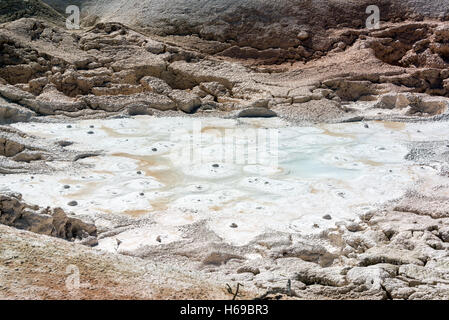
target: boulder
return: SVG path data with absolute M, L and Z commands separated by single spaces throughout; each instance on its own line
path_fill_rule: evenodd
M 15 156 L 25 150 L 25 146 L 23 144 L 16 140 L 12 138 L 8 138 L 8 136 L 3 134 L 0 137 L 0 155 L 3 156 L 7 157 L 11 157 Z
M 359 285 L 365 285 L 369 288 L 372 287 L 376 289 L 380 289 L 382 283 L 388 278 L 395 277 L 398 269 L 398 267 L 393 265 L 385 264 L 380 264 L 366 267 L 355 267 L 349 270 L 346 275 L 346 279 L 350 282 Z
M 420 265 L 424 265 L 423 261 L 425 260 L 424 257 L 413 251 L 388 247 L 377 246 L 367 250 L 367 251 L 360 256 L 360 266 L 368 266 L 377 264 L 382 263 L 386 263 L 396 265 L 411 264 Z
M 395 107 L 399 109 L 403 109 L 410 105 L 412 93 L 399 93 L 396 100 Z
M 392 93 L 388 93 L 390 94 L 385 94 L 380 96 L 378 101 L 375 106 L 376 108 L 387 109 L 393 109 L 396 107 L 397 95 L 398 94 Z
M 29 81 L 29 86 L 30 90 L 33 94 L 37 96 L 37 95 L 41 94 L 41 93 L 43 89 L 48 83 L 48 78 L 44 77 L 40 77 Z
M 7 101 L 0 97 L 0 124 L 9 124 L 17 122 L 25 122 L 29 121 L 32 117 L 36 115 L 34 112 L 17 104 L 7 102 Z
M 90 95 L 82 97 L 82 100 L 92 109 L 98 109 L 103 110 L 109 112 L 117 112 L 122 110 L 129 106 L 137 104 L 142 104 L 146 105 L 150 108 L 156 109 L 161 111 L 172 110 L 176 108 L 176 103 L 172 100 L 167 97 L 166 96 L 148 92 L 142 93 L 130 95 L 104 96 L 98 96 Z
M 127 112 L 130 116 L 143 115 L 153 115 L 154 113 L 148 105 L 141 103 L 136 103 L 126 106 Z
M 228 90 L 225 86 L 220 83 L 216 82 L 204 82 L 200 84 L 199 88 L 205 92 L 215 97 L 227 96 L 229 95 L 229 91 Z
M 325 286 L 329 286 L 338 287 L 344 286 L 347 282 L 343 272 L 344 268 L 339 267 L 335 267 L 321 268 L 317 265 L 313 263 L 308 264 L 302 264 L 298 266 L 299 271 L 298 269 L 295 279 L 307 285 L 312 285 L 317 284 Z
M 18 102 L 24 99 L 34 99 L 35 97 L 34 95 L 28 92 L 22 90 L 12 85 L 6 84 L 8 85 L 0 85 L 0 96 L 1 96 L 9 100 L 14 102 Z
M 447 25 L 440 25 L 442 26 L 438 26 L 435 31 L 435 40 L 439 42 L 449 42 L 449 26 Z
M 85 103 L 74 98 L 71 98 L 58 91 L 54 84 L 49 84 L 45 86 L 42 92 L 37 98 L 28 99 L 24 99 L 20 102 L 34 111 L 39 114 L 46 115 L 54 115 L 57 111 L 74 112 L 87 108 L 86 107 Z
M 410 264 L 400 266 L 399 271 L 399 275 L 426 283 L 431 283 L 444 282 L 446 281 L 449 285 L 449 273 L 441 270 L 422 266 Z
M 150 76 L 145 76 L 147 77 L 143 77 L 140 81 L 140 84 L 148 91 L 160 94 L 163 94 L 168 95 L 172 90 L 172 89 L 166 82 L 159 78 Z
M 269 109 L 261 107 L 250 107 L 239 112 L 238 117 L 243 118 L 268 118 L 277 117 L 277 113 Z
M 339 82 L 336 89 L 336 93 L 342 100 L 349 101 L 355 101 L 366 95 L 370 95 L 376 93 L 372 83 L 369 81 L 359 81 L 345 80 Z
M 145 48 L 148 52 L 155 54 L 160 54 L 164 53 L 166 48 L 165 44 L 162 43 L 151 39 L 147 39 L 146 41 Z
M 198 96 L 192 93 L 186 92 L 188 91 L 178 90 L 173 90 L 169 95 L 170 98 L 174 101 L 175 101 L 177 106 L 179 110 L 181 110 L 186 113 L 192 113 L 196 111 L 201 105 L 201 98 Z
M 251 101 L 247 107 L 250 108 L 264 108 L 268 109 L 270 100 L 266 99 L 256 99 L 258 100 Z

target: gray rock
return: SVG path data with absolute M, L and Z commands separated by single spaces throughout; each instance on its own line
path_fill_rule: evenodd
M 127 107 L 127 113 L 132 116 L 141 115 L 153 115 L 154 113 L 149 107 L 148 105 L 139 103 L 135 103 L 128 106 Z
M 18 102 L 24 99 L 34 99 L 35 97 L 34 95 L 28 92 L 22 90 L 14 86 L 10 85 L 1 85 L 0 83 L 0 96 L 2 96 L 5 98 L 14 102 Z
M 410 264 L 405 265 L 401 265 L 399 269 L 399 274 L 407 278 L 418 280 L 422 282 L 431 284 L 441 282 L 446 282 L 446 284 L 449 284 L 449 273 L 445 270 L 432 268 L 421 266 Z
M 357 232 L 363 230 L 362 226 L 359 224 L 355 222 L 350 223 L 346 224 L 346 229 L 351 232 Z
M 97 237 L 92 236 L 88 236 L 88 237 L 80 241 L 79 243 L 83 245 L 93 247 L 98 245 L 98 241 Z
M 226 87 L 220 83 L 216 82 L 204 82 L 200 84 L 199 88 L 203 91 L 215 97 L 227 96 L 229 93 Z
M 0 97 L 0 124 L 9 124 L 19 122 L 28 122 L 32 117 L 36 115 L 35 112 L 32 111 L 17 104 L 7 102 L 7 101 Z
M 206 254 L 206 255 L 202 261 L 203 265 L 221 265 L 232 259 L 236 259 L 243 260 L 243 257 L 240 256 L 232 253 L 223 252 L 219 251 L 210 251 L 210 252 Z
M 396 107 L 397 95 L 398 94 L 393 93 L 389 93 L 387 94 L 381 95 L 378 101 L 375 106 L 376 108 L 387 109 L 393 109 Z
M 268 118 L 277 117 L 277 114 L 273 111 L 266 108 L 256 107 L 255 108 L 251 107 L 243 110 L 238 114 L 238 117 L 243 118 Z
M 420 265 L 420 266 L 424 265 L 423 261 L 426 258 L 413 251 L 393 248 L 389 247 L 376 246 L 367 250 L 367 251 L 360 256 L 361 261 L 360 264 L 362 266 L 366 266 L 373 265 L 381 263 L 386 263 L 395 265 L 410 264 Z
M 349 270 L 346 275 L 347 280 L 352 283 L 360 285 L 363 284 L 370 288 L 380 289 L 381 285 L 386 278 L 390 278 L 395 276 L 398 269 L 398 267 L 393 265 L 383 264 L 377 264 L 379 265 L 364 267 L 355 267 Z
M 311 264 L 306 264 L 300 265 L 295 279 L 307 285 L 311 285 L 318 284 L 326 286 L 340 287 L 345 285 L 347 282 L 345 277 L 343 273 L 343 268 L 337 267 L 321 268 L 315 264 L 309 263 Z
M 144 104 L 153 109 L 162 110 L 160 111 L 172 110 L 176 108 L 176 103 L 164 95 L 157 94 L 152 92 L 146 92 L 138 94 L 133 94 L 126 96 L 98 96 L 88 95 L 83 97 L 83 100 L 93 109 L 98 109 L 110 112 L 115 112 L 120 111 L 131 105 L 136 104 Z
M 192 113 L 196 111 L 201 105 L 201 101 L 200 97 L 188 92 L 180 90 L 173 90 L 169 95 L 170 98 L 174 101 L 175 101 L 178 108 L 186 113 Z
M 146 42 L 145 49 L 149 52 L 153 53 L 154 54 L 160 54 L 164 53 L 166 48 L 165 44 L 162 43 L 151 39 L 147 39 Z
M 268 110 L 269 104 L 269 100 L 267 99 L 259 99 L 252 102 L 247 106 L 250 108 L 267 108 Z
M 172 88 L 164 81 L 163 80 L 156 77 L 150 76 L 144 76 L 140 81 L 140 83 L 146 90 L 160 94 L 165 94 L 165 95 L 169 94 L 172 90 Z

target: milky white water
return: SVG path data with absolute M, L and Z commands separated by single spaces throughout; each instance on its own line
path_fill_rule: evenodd
M 77 214 L 94 213 L 122 214 L 134 217 L 152 216 L 157 223 L 124 235 L 128 242 L 124 244 L 132 248 L 144 244 L 157 244 L 155 234 L 161 235 L 165 243 L 183 239 L 178 227 L 204 219 L 210 229 L 228 242 L 241 245 L 247 243 L 261 233 L 272 230 L 310 234 L 319 232 L 340 222 L 355 219 L 357 215 L 373 209 L 376 204 L 399 197 L 422 176 L 437 174 L 433 169 L 416 165 L 403 159 L 408 152 L 407 141 L 443 140 L 447 138 L 449 129 L 446 123 L 410 124 L 371 122 L 368 129 L 361 123 L 326 125 L 315 127 L 291 127 L 277 119 L 257 120 L 242 120 L 175 118 L 159 118 L 143 116 L 131 119 L 89 120 L 72 123 L 69 129 L 66 124 L 42 124 L 38 123 L 16 124 L 16 127 L 28 133 L 54 140 L 69 140 L 75 142 L 69 149 L 88 151 L 103 150 L 102 156 L 78 160 L 87 167 L 80 171 L 58 171 L 52 175 L 12 175 L 0 176 L 0 189 L 20 192 L 27 202 L 45 206 L 58 206 Z M 279 139 L 266 154 L 259 153 L 260 163 L 239 163 L 240 159 L 224 162 L 222 149 L 250 142 L 249 154 L 256 143 L 244 137 L 228 141 L 222 140 L 225 130 L 233 128 L 257 128 L 256 132 L 266 132 Z M 192 140 L 195 152 L 201 151 L 202 159 L 194 159 L 185 154 Z M 49 163 L 56 168 L 63 168 L 67 163 Z M 79 204 L 72 208 L 66 204 L 75 199 Z M 112 244 L 106 241 L 99 246 L 107 248 Z M 199 120 L 201 137 L 197 137 Z M 329 213 L 331 220 L 323 219 Z M 236 224 L 238 228 L 231 228 L 230 224 Z

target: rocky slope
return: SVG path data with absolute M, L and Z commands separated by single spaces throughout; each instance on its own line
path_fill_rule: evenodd
M 168 267 L 162 263 L 146 262 L 141 259 L 97 251 L 82 245 L 29 232 L 23 231 L 0 225 L 0 292 L 0 299 L 64 299 L 75 300 L 98 299 L 131 299 L 135 300 L 148 299 L 226 299 L 230 297 L 222 287 L 204 279 L 200 274 L 186 271 L 175 266 Z M 79 272 L 80 286 L 72 288 L 66 285 L 68 276 Z M 79 269 L 67 269 L 71 266 Z
M 0 30 L 0 44 L 2 51 L 0 58 L 0 90 L 2 123 L 8 123 L 45 115 L 72 117 L 112 114 L 151 114 L 156 111 L 177 111 L 187 113 L 235 115 L 243 109 L 257 107 L 270 108 L 281 116 L 299 122 L 348 121 L 352 119 L 441 117 L 447 111 L 449 86 L 448 56 L 449 26 L 443 22 L 408 22 L 384 25 L 382 29 L 373 31 L 352 29 L 337 30 L 328 38 L 337 44 L 326 56 L 303 65 L 297 62 L 292 65 L 284 65 L 284 72 L 273 73 L 268 67 L 248 67 L 248 61 L 220 59 L 166 40 L 157 40 L 118 23 L 101 23 L 88 30 L 70 32 L 34 19 L 21 19 L 4 25 Z M 352 107 L 353 102 L 366 102 L 366 108 L 358 109 Z
M 3 0 L 0 4 L 0 23 L 17 20 L 17 19 L 24 18 L 36 17 L 52 23 L 62 24 L 65 18 L 52 7 L 46 4 L 40 0 Z
M 304 0 L 260 1 L 222 0 L 203 0 L 199 1 L 177 0 L 170 1 L 158 0 L 151 0 L 132 2 L 120 0 L 108 1 L 85 1 L 83 8 L 85 15 L 89 17 L 86 21 L 116 21 L 162 35 L 198 35 L 201 39 L 221 42 L 221 46 L 215 47 L 213 50 L 227 56 L 240 57 L 275 58 L 279 61 L 317 58 L 331 50 L 336 43 L 329 39 L 329 29 L 338 28 L 348 28 L 363 29 L 367 18 L 366 7 L 374 4 L 379 7 L 382 21 L 397 22 L 411 19 L 434 18 L 447 19 L 449 15 L 449 5 L 444 1 L 402 1 L 382 0 L 378 1 Z

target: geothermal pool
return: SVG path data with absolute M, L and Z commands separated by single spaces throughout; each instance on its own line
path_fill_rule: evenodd
M 69 163 L 59 162 L 49 163 L 56 169 L 53 175 L 6 175 L 0 176 L 0 189 L 22 193 L 25 201 L 43 206 L 58 206 L 76 214 L 94 214 L 127 215 L 136 219 L 151 216 L 156 223 L 121 235 L 128 241 L 124 246 L 157 245 L 154 234 L 160 234 L 164 243 L 182 240 L 181 226 L 201 221 L 227 242 L 238 245 L 246 244 L 260 234 L 270 230 L 316 234 L 339 223 L 348 221 L 384 202 L 399 197 L 422 176 L 437 175 L 436 170 L 404 160 L 411 141 L 445 140 L 449 133 L 449 128 L 446 123 L 407 124 L 382 122 L 356 123 L 300 127 L 290 126 L 278 119 L 251 119 L 245 120 L 206 118 L 163 118 L 141 116 L 133 118 L 76 121 L 72 123 L 23 123 L 14 125 L 24 132 L 56 141 L 67 140 L 75 142 L 66 149 L 88 151 L 101 150 L 100 156 L 78 160 L 86 167 L 81 170 L 72 170 Z M 100 248 L 110 249 L 113 245 L 110 239 L 100 240 Z M 77 201 L 77 206 L 68 206 L 70 201 Z

